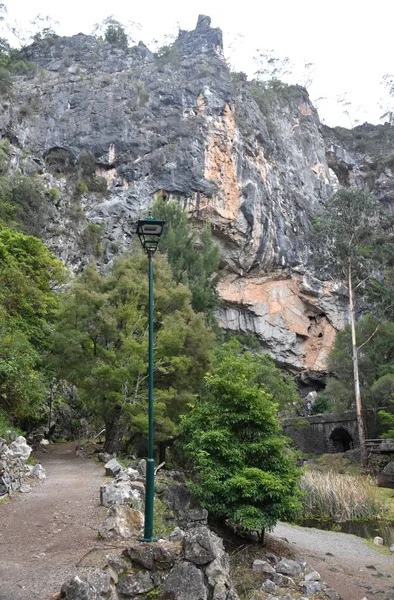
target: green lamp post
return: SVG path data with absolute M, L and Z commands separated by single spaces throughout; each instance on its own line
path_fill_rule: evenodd
M 137 231 L 141 244 L 149 259 L 149 366 L 148 389 L 148 453 L 146 473 L 145 508 L 145 515 L 144 536 L 139 540 L 146 542 L 153 542 L 157 540 L 153 535 L 154 481 L 153 435 L 154 412 L 153 407 L 153 368 L 154 364 L 153 341 L 153 257 L 157 249 L 158 244 L 166 221 L 154 219 L 151 215 L 147 218 L 137 222 Z

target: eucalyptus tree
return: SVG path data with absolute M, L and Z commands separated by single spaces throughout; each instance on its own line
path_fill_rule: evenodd
M 365 191 L 354 188 L 342 188 L 329 198 L 322 212 L 314 219 L 312 241 L 314 263 L 325 277 L 341 281 L 347 286 L 348 294 L 354 388 L 354 393 L 357 415 L 359 439 L 363 463 L 366 459 L 365 450 L 365 430 L 361 400 L 359 370 L 359 351 L 368 341 L 367 339 L 361 346 L 357 346 L 356 325 L 356 299 L 366 294 L 374 283 L 382 284 L 382 247 L 391 241 L 387 227 L 387 218 L 382 211 L 380 204 Z

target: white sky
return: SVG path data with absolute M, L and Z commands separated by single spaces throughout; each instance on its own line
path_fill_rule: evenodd
M 162 39 L 167 34 L 176 33 L 178 29 L 194 29 L 199 13 L 211 16 L 213 27 L 220 27 L 224 32 L 225 54 L 235 70 L 244 70 L 252 77 L 256 67 L 253 59 L 257 49 L 272 49 L 277 58 L 289 57 L 293 63 L 313 62 L 316 66 L 313 81 L 308 90 L 313 101 L 322 96 L 328 99 L 318 103 L 319 113 L 324 122 L 332 126 L 339 125 L 346 127 L 367 121 L 377 124 L 383 111 L 379 106 L 385 93 L 380 81 L 385 73 L 394 73 L 393 40 L 394 0 L 330 0 L 324 3 L 318 0 L 260 0 L 239 2 L 235 0 L 200 0 L 196 2 L 181 0 L 156 0 L 132 2 L 100 0 L 67 0 L 55 2 L 51 0 L 4 0 L 8 9 L 8 21 L 27 22 L 38 14 L 49 15 L 60 23 L 55 31 L 62 35 L 71 35 L 81 32 L 90 33 L 94 25 L 112 15 L 123 23 L 131 21 L 141 24 L 141 30 L 136 32 L 137 41 L 142 39 L 148 46 L 153 39 Z M 344 114 L 336 99 L 345 94 L 351 104 L 348 108 L 350 118 Z M 298 81 L 288 80 L 293 83 L 305 84 L 305 78 L 299 69 Z

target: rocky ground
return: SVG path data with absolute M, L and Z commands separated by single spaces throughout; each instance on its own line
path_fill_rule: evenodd
M 50 446 L 49 451 L 39 457 L 47 471 L 47 480 L 35 486 L 29 494 L 15 494 L 12 502 L 0 504 L 0 600 L 49 600 L 57 595 L 63 583 L 78 573 L 76 563 L 94 547 L 106 553 L 122 552 L 121 544 L 97 539 L 97 530 L 107 510 L 100 505 L 99 490 L 104 481 L 103 470 L 95 462 L 77 456 L 72 445 Z M 334 591 L 330 597 L 351 600 L 379 598 L 386 600 L 394 600 L 393 562 L 392 557 L 380 553 L 360 539 L 352 536 L 278 524 L 274 534 L 288 539 L 288 546 L 270 537 L 268 541 L 269 548 L 262 549 L 257 546 L 238 547 L 232 554 L 238 557 L 238 572 L 234 571 L 235 581 L 241 573 L 257 580 L 262 574 L 266 582 L 265 587 L 257 593 L 256 598 L 267 598 L 273 586 L 267 582 L 270 576 L 273 581 L 285 579 L 272 558 L 274 552 L 279 557 L 296 557 L 300 552 L 308 562 L 306 575 L 315 568 Z M 273 596 L 299 597 L 299 593 L 292 589 L 284 589 L 279 585 Z M 327 598 L 326 593 L 307 594 L 311 598 Z M 247 581 L 241 577 L 238 585 L 247 587 Z M 245 596 L 239 586 L 240 597 L 250 597 L 250 590 Z M 237 563 L 232 557 L 232 566 Z

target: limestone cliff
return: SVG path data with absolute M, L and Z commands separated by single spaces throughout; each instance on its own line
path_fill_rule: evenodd
M 13 168 L 41 177 L 49 187 L 60 189 L 55 201 L 49 202 L 42 219 L 42 236 L 53 250 L 76 269 L 92 258 L 83 243 L 87 222 L 101 226 L 103 250 L 100 260 L 106 261 L 133 244 L 133 224 L 159 194 L 183 204 L 196 222 L 210 222 L 221 249 L 224 274 L 218 289 L 223 301 L 219 316 L 223 329 L 254 332 L 264 351 L 269 351 L 283 366 L 302 374 L 305 381 L 318 378 L 325 368 L 325 359 L 337 329 L 346 323 L 344 289 L 329 282 L 321 282 L 313 276 L 313 259 L 305 241 L 311 218 L 338 184 L 354 183 L 371 188 L 384 202 L 392 202 L 394 191 L 392 165 L 388 161 L 377 178 L 371 171 L 371 157 L 366 161 L 353 145 L 354 133 L 323 128 L 304 88 L 279 84 L 268 90 L 240 74 L 231 74 L 222 54 L 222 32 L 211 28 L 209 17 L 200 16 L 194 32 L 181 31 L 174 44 L 155 55 L 142 43 L 126 51 L 87 35 L 42 40 L 26 49 L 26 56 L 37 65 L 36 75 L 15 80 L 15 101 L 3 103 L 0 131 L 13 144 Z M 101 177 L 97 190 L 74 182 L 80 152 L 93 153 L 97 177 Z M 390 131 L 388 146 L 394 148 Z

